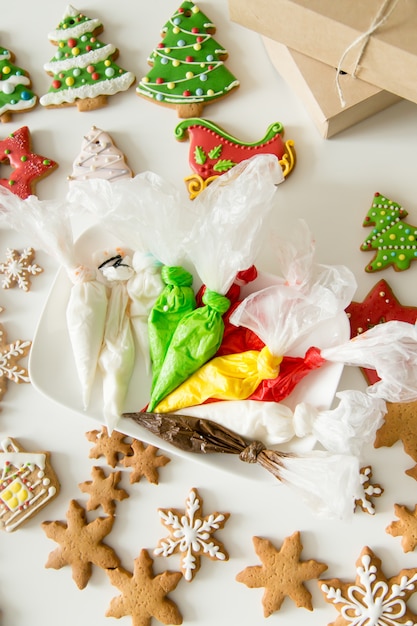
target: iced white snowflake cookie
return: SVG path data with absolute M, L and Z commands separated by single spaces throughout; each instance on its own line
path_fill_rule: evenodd
M 19 365 L 20 360 L 29 354 L 31 346 L 31 342 L 18 339 L 10 343 L 7 342 L 6 333 L 2 324 L 0 324 L 0 401 L 7 391 L 7 381 L 11 381 L 18 384 L 31 382 L 26 368 Z
M 403 569 L 397 575 L 387 579 L 381 568 L 381 561 L 369 547 L 364 547 L 356 564 L 356 578 L 354 582 L 344 582 L 339 579 L 319 580 L 319 586 L 327 602 L 334 605 L 340 614 L 336 620 L 328 626 L 358 626 L 362 625 L 371 626 L 413 626 L 417 621 L 417 616 L 408 608 L 407 603 L 410 597 L 416 592 L 417 576 L 417 568 Z
M 17 286 L 24 291 L 29 291 L 31 286 L 30 276 L 36 276 L 44 270 L 34 262 L 35 252 L 33 248 L 29 247 L 20 252 L 17 250 L 8 248 L 6 251 L 6 261 L 0 263 L 0 274 L 4 275 L 1 285 L 3 289 L 8 289 Z
M 82 181 L 97 178 L 113 181 L 125 178 L 132 178 L 133 174 L 130 168 L 127 164 L 125 155 L 117 148 L 109 134 L 94 126 L 90 130 L 83 138 L 80 152 L 74 161 L 72 173 L 68 178 L 69 181 Z
M 216 512 L 203 517 L 202 512 L 203 502 L 196 489 L 191 489 L 187 499 L 185 512 L 175 509 L 159 509 L 159 513 L 162 523 L 169 531 L 169 535 L 160 541 L 154 551 L 155 555 L 168 557 L 175 553 L 180 553 L 181 570 L 186 581 L 190 582 L 200 569 L 202 555 L 214 560 L 227 561 L 229 557 L 222 543 L 218 542 L 213 536 L 216 531 L 223 528 L 230 514 Z
M 48 452 L 31 452 L 24 450 L 13 438 L 5 438 L 0 445 L 0 529 L 10 532 L 14 531 L 50 502 L 59 492 L 59 481 L 50 463 Z

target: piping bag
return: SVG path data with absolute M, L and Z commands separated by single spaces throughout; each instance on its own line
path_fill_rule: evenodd
M 76 256 L 70 219 L 68 202 L 58 201 L 42 201 L 33 195 L 23 200 L 0 186 L 0 223 L 25 234 L 29 233 L 32 244 L 54 258 L 66 271 L 72 285 L 66 310 L 66 320 L 77 373 L 80 383 L 83 408 L 88 408 L 103 336 L 107 307 L 107 288 L 98 278 L 97 271 L 91 264 L 80 263 Z
M 155 412 L 176 412 L 187 406 L 199 405 L 209 400 L 239 400 L 252 399 L 279 401 L 289 394 L 302 377 L 326 361 L 315 346 L 309 349 L 303 359 L 295 360 L 288 369 L 288 360 L 281 377 L 281 365 L 284 358 L 296 353 L 298 345 L 326 321 L 343 312 L 349 303 L 356 288 L 356 283 L 350 271 L 343 267 L 325 267 L 314 263 L 314 245 L 303 221 L 300 230 L 303 242 L 302 248 L 290 247 L 283 265 L 284 276 L 270 286 L 250 294 L 236 307 L 230 317 L 230 322 L 238 327 L 243 327 L 253 332 L 264 344 L 263 349 L 215 357 L 205 364 L 159 403 L 155 408 Z
M 160 401 L 215 355 L 221 344 L 224 328 L 223 316 L 231 304 L 226 294 L 239 272 L 252 266 L 260 246 L 260 232 L 263 221 L 272 209 L 272 201 L 278 184 L 284 180 L 281 167 L 273 155 L 258 155 L 237 165 L 228 172 L 211 183 L 192 203 L 193 223 L 186 244 L 187 254 L 205 288 L 202 298 L 203 305 L 184 315 L 178 323 L 170 342 L 159 374 L 152 388 L 148 410 L 153 411 Z
M 80 209 L 94 216 L 107 231 L 118 238 L 122 245 L 133 250 L 132 263 L 135 272 L 127 282 L 127 290 L 131 301 L 130 310 L 132 325 L 148 371 L 152 360 L 153 371 L 157 371 L 165 353 L 166 342 L 172 331 L 167 330 L 182 314 L 195 306 L 194 293 L 190 286 L 192 282 L 191 274 L 182 269 L 179 264 L 184 256 L 183 243 L 188 222 L 183 220 L 183 212 L 177 189 L 153 172 L 143 172 L 133 178 L 110 182 L 105 180 L 72 181 L 69 187 L 68 198 L 77 213 Z M 148 318 L 155 306 L 156 310 L 148 333 Z
M 361 497 L 360 470 L 358 457 L 352 455 L 334 454 L 320 450 L 314 450 L 308 453 L 296 454 L 268 449 L 262 441 L 247 439 L 228 429 L 210 420 L 177 414 L 160 414 L 147 412 L 124 413 L 123 417 L 131 419 L 166 442 L 184 451 L 199 454 L 209 454 L 213 453 L 234 454 L 241 461 L 260 465 L 280 481 L 296 491 L 317 517 L 326 518 L 346 519 L 353 514 L 355 500 Z

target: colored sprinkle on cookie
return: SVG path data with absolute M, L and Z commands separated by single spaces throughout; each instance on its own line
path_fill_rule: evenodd
M 74 161 L 72 173 L 68 178 L 69 181 L 80 181 L 99 178 L 110 181 L 110 182 L 126 178 L 132 178 L 133 174 L 131 170 L 128 166 L 124 155 L 115 145 L 109 134 L 94 126 L 93 126 L 89 132 L 84 136 L 80 153 Z
M 43 522 L 42 527 L 47 537 L 58 543 L 59 547 L 49 555 L 45 568 L 60 569 L 69 564 L 72 568 L 72 577 L 79 589 L 85 588 L 91 576 L 93 564 L 104 569 L 118 567 L 120 561 L 112 548 L 103 543 L 102 539 L 111 532 L 114 518 L 110 516 L 104 518 L 100 517 L 87 524 L 85 509 L 74 500 L 71 499 L 66 517 L 67 523 L 59 521 Z
M 13 438 L 6 438 L 1 442 L 0 457 L 0 529 L 10 532 L 14 531 L 36 514 L 58 495 L 60 487 L 58 479 L 50 463 L 50 454 L 46 452 L 31 452 L 24 450 Z
M 34 108 L 37 102 L 37 98 L 31 89 L 31 81 L 28 73 L 24 70 L 14 64 L 14 55 L 10 50 L 0 47 L 0 75 L 1 79 L 0 100 L 0 122 L 5 123 L 10 122 L 14 113 L 19 113 Z
M 23 199 L 35 194 L 36 188 L 36 183 L 54 171 L 59 166 L 56 162 L 48 158 L 32 152 L 31 141 L 31 136 L 28 127 L 24 126 L 11 134 L 0 142 L 0 173 L 1 171 L 1 164 L 10 166 L 12 170 L 8 178 L 0 178 L 0 185 L 8 189 L 13 193 Z
M 388 283 L 383 278 L 375 285 L 362 302 L 352 301 L 346 309 L 346 313 L 350 324 L 350 336 L 352 338 L 362 333 L 379 324 L 395 320 L 414 324 L 417 319 L 417 307 L 404 305 L 399 302 Z M 372 385 L 380 379 L 375 370 L 365 368 L 361 368 L 362 373 L 369 384 Z
M 2 289 L 8 289 L 16 285 L 24 291 L 29 292 L 31 284 L 29 276 L 35 276 L 43 272 L 43 268 L 33 262 L 35 257 L 35 250 L 30 247 L 20 252 L 18 250 L 7 248 L 6 253 L 6 261 L 0 264 L 0 274 L 4 274 L 4 278 L 2 281 Z
M 108 465 L 113 468 L 119 463 L 121 457 L 131 454 L 131 445 L 125 441 L 126 437 L 125 435 L 115 430 L 114 429 L 109 437 L 107 429 L 104 425 L 101 430 L 102 431 L 96 430 L 90 431 L 85 434 L 89 442 L 96 444 L 90 449 L 89 458 L 98 459 L 104 456 Z
M 158 484 L 159 478 L 158 468 L 164 466 L 170 462 L 170 458 L 158 454 L 159 448 L 152 445 L 145 445 L 139 440 L 134 440 L 131 445 L 133 454 L 124 457 L 122 464 L 128 468 L 133 468 L 130 477 L 130 483 L 139 482 L 143 476 L 152 484 Z
M 147 61 L 152 68 L 140 81 L 136 89 L 137 94 L 153 101 L 158 104 L 176 108 L 179 118 L 200 117 L 204 107 L 212 102 L 229 94 L 239 86 L 239 82 L 223 63 L 229 57 L 227 52 L 212 36 L 216 29 L 210 19 L 192 1 L 184 1 L 162 28 L 162 39 L 153 50 Z
M 313 560 L 304 561 L 300 560 L 303 547 L 300 539 L 300 535 L 298 531 L 285 539 L 279 550 L 269 540 L 259 537 L 253 537 L 255 551 L 263 564 L 259 566 L 248 566 L 235 577 L 237 581 L 243 583 L 250 588 L 264 588 L 265 590 L 262 600 L 265 618 L 269 616 L 280 609 L 285 597 L 291 598 L 297 607 L 303 607 L 309 610 L 313 610 L 311 593 L 306 589 L 304 582 L 316 578 L 327 569 L 327 565 Z
M 272 154 L 276 156 L 282 168 L 285 177 L 291 172 L 295 164 L 294 142 L 290 140 L 283 142 L 284 126 L 278 122 L 272 124 L 268 127 L 264 136 L 260 141 L 249 143 L 240 141 L 212 122 L 199 118 L 192 118 L 180 122 L 175 129 L 175 136 L 178 141 L 185 141 L 188 137 L 190 141 L 189 156 L 189 165 L 194 174 L 185 178 L 190 198 L 193 199 L 215 179 L 229 170 L 240 162 L 257 154 Z
M 123 69 L 115 63 L 119 53 L 117 48 L 112 44 L 105 44 L 99 40 L 98 36 L 103 30 L 103 26 L 97 18 L 90 19 L 72 6 L 68 5 L 62 20 L 54 31 L 48 34 L 49 40 L 57 47 L 57 51 L 49 63 L 44 64 L 44 69 L 52 78 L 52 82 L 48 92 L 40 98 L 40 104 L 49 108 L 76 105 L 79 111 L 91 111 L 106 105 L 108 96 L 128 89 L 135 80 L 134 74 Z
M 365 227 L 373 226 L 372 232 L 362 244 L 360 249 L 364 251 L 376 251 L 373 260 L 364 268 L 368 272 L 373 272 L 385 269 L 392 265 L 396 271 L 402 271 L 408 269 L 411 262 L 417 259 L 417 227 L 401 221 L 408 215 L 406 210 L 397 203 L 387 198 L 379 193 L 375 193 L 373 202 L 363 223 Z
M 382 426 L 377 430 L 374 443 L 375 448 L 385 447 L 390 447 L 398 441 L 402 441 L 405 453 L 409 455 L 417 463 L 417 402 L 386 403 L 387 409 Z
M 356 564 L 356 579 L 352 582 L 344 582 L 339 579 L 320 580 L 319 585 L 325 599 L 329 604 L 333 604 L 340 614 L 336 621 L 331 624 L 335 626 L 346 626 L 354 624 L 366 624 L 373 625 L 386 624 L 392 626 L 410 626 L 417 622 L 417 615 L 413 614 L 407 606 L 407 602 L 417 589 L 417 568 L 401 570 L 399 574 L 391 578 L 386 578 L 381 568 L 381 561 L 372 551 L 369 547 L 364 547 Z
M 202 555 L 214 560 L 227 561 L 229 557 L 222 544 L 213 538 L 213 534 L 218 530 L 223 528 L 230 515 L 226 513 L 213 513 L 202 517 L 202 501 L 196 489 L 191 489 L 187 499 L 185 512 L 175 509 L 159 509 L 159 513 L 162 523 L 169 531 L 169 536 L 159 541 L 157 548 L 153 551 L 155 555 L 168 557 L 179 552 L 181 568 L 185 579 L 188 583 L 194 578 L 200 568 Z
M 133 574 L 120 567 L 105 570 L 112 585 L 116 587 L 121 591 L 122 595 L 112 599 L 109 607 L 106 613 L 106 617 L 113 617 L 118 619 L 125 616 L 132 616 L 132 625 L 145 626 L 150 624 L 153 617 L 164 625 L 182 625 L 182 617 L 177 606 L 167 595 L 176 588 L 182 577 L 181 572 L 172 572 L 166 571 L 160 574 L 154 575 L 153 570 L 153 560 L 144 548 L 135 560 Z
M 371 482 L 372 476 L 372 470 L 371 466 L 366 466 L 361 468 L 360 473 L 360 478 L 362 489 L 362 497 L 355 500 L 355 507 L 359 506 L 366 513 L 373 515 L 375 514 L 375 508 L 373 502 L 373 498 L 381 496 L 384 491 L 381 485 Z
M 402 536 L 402 540 L 401 544 L 404 552 L 409 552 L 414 550 L 417 545 L 417 506 L 416 504 L 413 511 L 410 510 L 405 506 L 394 504 L 395 515 L 400 519 L 398 521 L 394 521 L 386 528 L 386 532 L 394 537 Z
M 30 379 L 27 369 L 18 365 L 19 361 L 30 353 L 31 342 L 27 341 L 17 340 L 11 343 L 7 343 L 6 333 L 2 324 L 0 324 L 0 400 L 3 398 L 7 390 L 7 381 L 11 381 L 18 384 L 23 383 L 29 383 Z
M 90 496 L 86 507 L 87 511 L 96 510 L 101 506 L 104 512 L 111 516 L 115 513 L 116 505 L 115 501 L 122 501 L 130 496 L 124 489 L 117 487 L 121 479 L 121 471 L 112 472 L 106 477 L 104 471 L 99 467 L 93 467 L 91 473 L 92 477 L 92 481 L 86 481 L 79 484 L 80 490 Z

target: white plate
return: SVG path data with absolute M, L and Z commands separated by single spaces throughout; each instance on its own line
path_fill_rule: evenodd
M 29 359 L 29 371 L 32 384 L 45 396 L 63 406 L 92 418 L 103 424 L 100 374 L 97 374 L 88 411 L 83 411 L 80 388 L 66 325 L 66 311 L 71 285 L 65 270 L 61 269 L 57 274 L 38 324 L 33 341 Z M 207 465 L 259 480 L 262 476 L 267 477 L 265 470 L 239 462 L 235 455 L 217 454 L 194 454 L 181 451 L 153 435 L 130 419 L 126 418 L 120 421 L 117 429 L 129 436 L 136 438 L 165 450 Z M 340 364 L 325 363 L 321 368 L 307 375 L 284 402 L 293 409 L 302 400 L 322 409 L 330 408 L 343 368 Z M 324 323 L 299 346 L 299 354 L 303 355 L 310 346 L 322 348 L 343 342 L 349 338 L 349 324 L 346 315 L 343 313 Z M 92 254 L 122 244 L 101 227 L 92 227 L 85 231 L 76 242 L 76 257 L 79 262 L 90 265 Z M 146 371 L 143 360 L 138 350 L 135 367 L 125 405 L 125 412 L 140 411 L 149 401 L 150 378 Z M 274 277 L 268 274 L 261 274 L 250 286 L 252 292 L 274 282 Z

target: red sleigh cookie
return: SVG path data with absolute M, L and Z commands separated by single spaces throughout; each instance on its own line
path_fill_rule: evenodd
M 242 161 L 260 153 L 275 154 L 281 165 L 285 177 L 294 169 L 295 161 L 294 142 L 290 140 L 283 142 L 284 127 L 278 122 L 274 123 L 269 126 L 263 138 L 259 141 L 251 143 L 243 142 L 229 134 L 214 123 L 200 118 L 192 118 L 180 122 L 175 129 L 175 136 L 178 141 L 184 141 L 190 138 L 189 164 L 194 173 L 185 179 L 191 200 L 195 198 L 210 182 Z
M 21 198 L 25 199 L 29 196 L 35 194 L 35 186 L 38 181 L 51 173 L 59 165 L 54 161 L 31 151 L 31 138 L 29 128 L 24 126 L 11 134 L 0 142 L 0 172 L 1 170 L 1 164 L 9 164 L 12 168 L 9 178 L 0 178 L 0 185 L 8 189 Z

